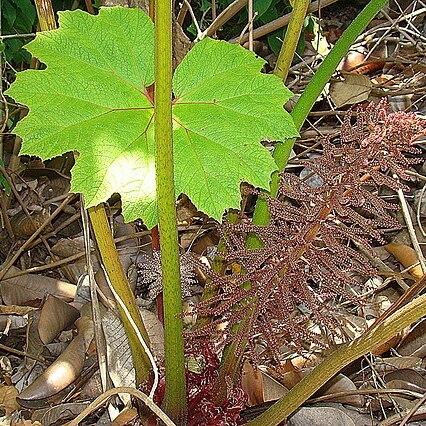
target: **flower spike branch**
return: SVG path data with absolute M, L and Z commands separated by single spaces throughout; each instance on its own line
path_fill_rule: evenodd
M 425 133 L 425 123 L 413 114 L 401 112 L 388 114 L 386 101 L 376 105 L 372 103 L 365 108 L 356 110 L 356 117 L 346 116 L 339 141 L 323 140 L 324 154 L 304 164 L 323 181 L 319 187 L 312 187 L 294 174 L 281 173 L 278 198 L 265 195 L 256 190 L 250 191 L 266 198 L 271 214 L 271 223 L 266 226 L 258 226 L 247 220 L 237 224 L 224 223 L 220 229 L 227 248 L 224 260 L 231 264 L 238 261 L 244 272 L 221 277 L 211 272 L 212 281 L 208 284 L 222 289 L 215 296 L 200 303 L 195 310 L 199 315 L 215 317 L 215 321 L 192 332 L 193 338 L 212 337 L 225 346 L 232 342 L 237 357 L 241 357 L 247 344 L 253 359 L 261 361 L 256 345 L 266 348 L 265 355 L 279 357 L 281 345 L 291 346 L 301 353 L 306 342 L 323 344 L 319 336 L 308 330 L 304 324 L 308 316 L 299 313 L 299 306 L 304 305 L 314 319 L 336 335 L 338 323 L 327 300 L 337 297 L 356 302 L 356 298 L 348 289 L 358 284 L 356 277 L 370 278 L 376 273 L 365 257 L 353 248 L 352 242 L 361 243 L 369 250 L 375 241 L 383 242 L 383 231 L 400 226 L 392 213 L 398 206 L 384 201 L 371 190 L 370 186 L 386 186 L 394 190 L 408 189 L 401 179 L 407 179 L 406 169 L 420 160 L 412 157 L 421 151 L 411 145 L 418 136 Z M 246 248 L 247 237 L 251 232 L 263 243 L 261 248 L 251 250 Z M 221 332 L 215 331 L 221 323 Z

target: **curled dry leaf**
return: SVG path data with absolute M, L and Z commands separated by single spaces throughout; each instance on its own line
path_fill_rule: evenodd
M 426 392 L 426 379 L 418 372 L 412 369 L 402 369 L 394 371 L 388 373 L 384 376 L 384 380 L 387 384 L 393 381 L 401 381 L 407 384 L 401 388 L 404 389 L 410 389 L 422 393 Z M 416 388 L 417 390 L 413 389 Z
M 341 392 L 350 391 L 354 391 L 354 395 L 342 396 L 338 396 L 332 399 L 332 401 L 350 405 L 358 407 L 364 407 L 364 399 L 363 395 L 359 395 L 355 394 L 357 388 L 353 382 L 346 376 L 342 374 L 339 374 L 333 378 L 324 386 L 318 391 L 317 396 L 324 395 L 329 395 Z
M 44 426 L 59 425 L 57 424 L 63 425 L 66 421 L 71 420 L 74 418 L 90 404 L 87 402 L 81 402 L 77 403 L 67 403 L 56 405 L 46 408 L 38 410 L 34 410 L 32 417 L 32 421 L 35 421 L 34 425 L 39 424 Z
M 264 394 L 262 372 L 258 369 L 253 367 L 249 361 L 245 360 L 242 370 L 241 386 L 247 396 L 248 400 L 247 405 L 250 406 L 259 405 L 264 402 L 263 395 Z
M 19 315 L 25 315 L 37 309 L 29 306 L 25 306 L 9 305 L 11 306 L 0 305 L 0 314 L 3 315 L 7 314 L 8 315 L 14 314 Z
M 279 382 L 289 390 L 302 380 L 313 368 L 305 368 L 299 369 L 294 366 L 290 360 L 286 360 L 281 370 L 280 374 L 276 377 Z
M 414 370 L 406 369 L 399 370 L 393 371 L 384 376 L 385 386 L 389 389 L 401 389 L 409 391 L 418 393 L 420 395 L 424 394 L 426 390 L 426 379 Z M 401 407 L 407 409 L 411 408 L 415 402 L 403 396 L 397 395 L 393 395 L 392 398 Z
M 371 349 L 371 353 L 377 356 L 379 356 L 389 351 L 390 349 L 395 347 L 400 341 L 402 337 L 402 333 L 398 333 L 398 334 L 394 336 L 386 342 L 383 344 L 376 347 L 372 350 Z
M 405 269 L 410 268 L 408 272 L 416 278 L 422 278 L 423 274 L 421 266 L 418 264 L 419 260 L 416 252 L 413 248 L 408 246 L 404 244 L 394 243 L 389 243 L 383 247 L 391 254 L 403 265 Z
M 270 401 L 278 400 L 289 392 L 287 388 L 265 372 L 262 372 L 263 390 L 263 398 L 265 402 Z
M 87 317 L 81 317 L 76 322 L 78 333 L 65 350 L 42 374 L 19 395 L 18 402 L 25 407 L 35 407 L 44 405 L 44 400 L 53 396 L 64 389 L 77 379 L 82 371 L 85 359 L 85 354 L 94 334 L 94 329 L 92 320 Z
M 85 252 L 84 238 L 82 236 L 71 239 L 67 238 L 60 239 L 51 249 L 51 252 L 62 259 Z M 60 269 L 66 278 L 68 280 L 73 283 L 77 283 L 79 277 L 86 272 L 86 259 L 83 257 L 61 267 Z M 99 269 L 99 263 L 96 254 L 92 252 L 91 259 L 95 270 Z
M 131 353 L 128 341 L 121 321 L 119 317 L 111 311 L 107 311 L 102 317 L 102 326 L 106 341 L 107 349 L 108 371 L 112 381 L 115 387 L 135 387 L 135 372 Z
M 331 83 L 330 92 L 331 97 L 337 108 L 347 105 L 353 105 L 367 100 L 370 94 L 372 86 L 370 79 L 364 75 L 352 74 L 346 74 L 344 81 L 339 81 Z
M 136 255 L 140 249 L 138 239 L 134 238 L 130 238 L 116 244 L 117 250 L 119 254 L 119 259 L 124 271 L 127 271 L 133 262 L 132 257 Z M 124 223 L 124 218 L 120 215 L 114 219 L 114 237 L 116 238 L 134 234 L 136 232 L 135 223 Z M 149 240 L 148 236 L 145 242 L 148 242 Z
M 71 305 L 56 297 L 49 294 L 41 310 L 38 326 L 38 330 L 41 341 L 45 344 L 52 342 L 57 335 L 66 328 L 72 325 L 79 316 L 79 311 Z
M 414 385 L 410 383 L 403 380 L 392 380 L 386 383 L 386 387 L 390 389 L 402 389 L 407 391 L 416 392 L 421 395 L 421 389 Z M 404 396 L 396 395 L 392 395 L 391 401 L 393 404 L 397 403 L 399 407 L 404 409 L 408 409 L 412 408 L 415 402 L 410 399 L 404 398 Z M 388 396 L 385 400 L 390 400 Z
M 45 426 L 47 425 L 42 425 L 41 423 L 37 421 L 33 422 L 32 420 L 21 420 L 16 422 L 12 421 L 11 426 Z
M 335 425 L 344 426 L 361 426 L 363 423 L 355 423 L 352 419 L 346 412 L 343 407 L 328 407 L 303 407 L 300 409 L 292 416 L 288 420 L 288 426 L 308 426 L 306 425 L 325 426 Z M 369 423 L 365 423 L 366 426 Z
M 153 353 L 157 360 L 164 360 L 164 331 L 163 326 L 161 322 L 158 318 L 156 314 L 146 309 L 141 309 L 140 307 L 140 311 L 145 328 L 147 332 L 151 347 Z
M 413 327 L 400 344 L 397 349 L 400 355 L 411 356 L 422 358 L 426 356 L 426 319 L 423 319 Z
M 50 216 L 49 210 L 44 208 L 39 211 L 34 212 L 32 215 L 28 215 L 22 211 L 13 216 L 10 222 L 15 238 L 27 238 L 31 236 Z
M 17 389 L 13 386 L 8 386 L 0 385 L 0 407 L 4 410 L 6 415 L 10 415 L 13 412 L 19 409 L 20 407 L 16 400 L 18 393 Z
M 401 357 L 390 357 L 386 358 L 378 359 L 375 365 L 375 370 L 381 373 L 394 371 L 395 369 L 416 368 L 420 368 L 422 365 L 422 359 L 418 357 L 408 356 L 403 356 Z
M 111 311 L 106 311 L 102 318 L 102 325 L 106 339 L 108 364 L 108 370 L 112 381 L 116 387 L 131 387 L 135 386 L 135 371 L 131 352 L 125 331 L 120 318 Z M 152 353 L 157 360 L 164 360 L 164 335 L 163 326 L 154 313 L 144 309 L 140 309 L 142 319 L 150 341 Z M 130 400 L 128 395 L 119 395 L 124 401 Z
M 298 355 L 294 357 L 291 361 L 293 365 L 296 369 L 300 369 L 304 368 L 315 367 L 318 363 L 319 365 L 320 359 L 314 354 L 306 354 L 302 355 Z
M 111 426 L 122 426 L 130 424 L 135 421 L 138 417 L 138 413 L 136 409 L 127 407 L 122 411 L 121 411 L 119 415 L 115 418 L 111 424 Z
M 20 269 L 12 266 L 6 275 L 6 279 L 1 281 L 1 294 L 4 304 L 9 305 L 22 305 L 29 300 L 42 299 L 48 294 L 51 294 L 64 300 L 71 301 L 75 298 L 76 286 L 72 284 L 46 276 L 32 274 L 28 274 L 8 279 L 8 277 L 15 274 L 20 271 Z

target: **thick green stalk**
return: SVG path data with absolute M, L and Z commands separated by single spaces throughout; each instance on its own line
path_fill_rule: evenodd
M 281 78 L 285 84 L 297 46 L 303 27 L 304 20 L 311 0 L 297 0 L 294 4 L 289 23 L 274 71 L 274 74 Z M 289 141 L 286 144 L 278 143 L 274 151 L 274 158 L 279 170 L 273 174 L 272 177 L 269 191 L 272 196 L 276 196 L 278 189 L 278 181 L 279 183 L 278 173 L 285 169 L 288 158 L 285 154 L 285 150 Z M 265 225 L 269 224 L 270 216 L 265 198 L 258 198 L 253 217 L 253 223 L 261 225 Z M 257 239 L 255 235 L 251 234 L 248 239 L 248 248 L 260 248 L 261 242 Z
M 186 402 L 183 331 L 182 319 L 177 317 L 182 311 L 177 223 L 175 205 L 174 171 L 173 165 L 172 120 L 172 0 L 156 0 L 155 5 L 155 35 L 156 39 L 155 58 L 155 157 L 157 196 L 162 267 L 165 338 L 165 360 L 166 378 L 164 408 L 168 415 L 178 424 L 184 424 L 186 416 Z
M 117 307 L 129 342 L 136 374 L 136 378 L 137 386 L 148 379 L 149 372 L 152 368 L 147 354 L 133 326 L 135 324 L 144 340 L 149 344 L 149 339 L 138 309 L 134 296 L 120 262 L 106 213 L 104 205 L 102 204 L 89 208 L 88 211 L 101 258 L 112 287 L 117 295 L 118 295 L 126 307 L 125 311 L 118 302 Z M 134 323 L 129 320 L 127 312 L 129 313 Z
M 372 329 L 360 337 L 349 343 L 344 345 L 334 352 L 320 364 L 306 377 L 290 390 L 290 392 L 282 398 L 266 411 L 248 424 L 251 426 L 261 426 L 265 425 L 272 426 L 278 425 L 282 422 L 307 400 L 312 395 L 343 368 L 361 356 L 369 352 L 378 346 L 384 343 L 415 321 L 426 315 L 426 294 L 414 300 L 391 315 Z
M 299 0 L 294 2 L 294 6 L 291 15 L 288 27 L 286 31 L 284 40 L 282 44 L 281 48 L 274 71 L 274 74 L 281 78 L 285 83 L 294 56 L 303 26 L 304 21 L 310 1 L 311 0 Z

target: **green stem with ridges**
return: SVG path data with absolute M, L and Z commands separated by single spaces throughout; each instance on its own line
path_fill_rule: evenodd
M 165 365 L 166 375 L 164 409 L 177 425 L 184 425 L 186 417 L 186 400 L 183 328 L 182 319 L 176 316 L 182 312 L 182 303 L 180 279 L 179 254 L 175 199 L 172 130 L 172 0 L 156 0 L 155 5 L 155 35 L 156 39 L 155 54 L 155 158 L 157 195 L 163 286 L 163 295 L 165 338 Z
M 294 6 L 291 15 L 290 19 L 276 64 L 274 71 L 274 74 L 279 77 L 285 82 L 292 62 L 303 27 L 304 20 L 311 0 L 299 0 L 294 2 Z

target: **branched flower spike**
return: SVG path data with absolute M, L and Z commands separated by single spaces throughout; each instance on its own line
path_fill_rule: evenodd
M 137 279 L 137 292 L 141 294 L 142 297 L 148 300 L 154 300 L 163 290 L 161 263 L 161 255 L 160 251 L 154 251 L 152 257 L 142 252 L 138 256 L 136 261 Z M 184 252 L 180 257 L 181 288 L 183 297 L 191 297 L 191 285 L 195 284 L 196 282 L 193 262 L 191 256 Z
M 338 297 L 357 302 L 357 297 L 351 289 L 357 282 L 356 277 L 371 277 L 376 273 L 365 256 L 353 248 L 353 242 L 360 243 L 368 250 L 374 241 L 383 242 L 382 231 L 400 226 L 392 213 L 398 206 L 385 202 L 373 191 L 375 186 L 386 186 L 394 190 L 408 188 L 399 179 L 407 179 L 406 168 L 421 160 L 406 156 L 419 154 L 420 150 L 412 146 L 414 140 L 425 133 L 425 123 L 413 114 L 401 112 L 387 114 L 387 103 L 383 101 L 357 110 L 355 116 L 347 115 L 342 126 L 341 139 L 335 144 L 327 139 L 323 141 L 323 155 L 304 164 L 323 180 L 321 187 L 313 188 L 293 174 L 282 173 L 278 198 L 272 198 L 257 191 L 253 192 L 267 199 L 271 216 L 270 225 L 262 227 L 254 225 L 247 219 L 238 224 L 225 223 L 219 228 L 227 248 L 226 261 L 240 264 L 243 272 L 222 277 L 213 274 L 209 285 L 217 288 L 216 295 L 197 306 L 196 313 L 214 318 L 211 323 L 191 332 L 192 338 L 216 336 L 223 345 L 235 340 L 242 351 L 247 341 L 256 360 L 255 343 L 261 340 L 273 356 L 278 356 L 280 345 L 286 344 L 301 352 L 304 342 L 320 342 L 318 336 L 307 329 L 304 324 L 305 318 L 300 312 L 302 308 L 333 333 L 337 324 L 328 300 Z M 252 250 L 245 249 L 248 233 L 255 233 L 263 244 L 263 248 Z M 222 331 L 217 331 L 219 323 Z

